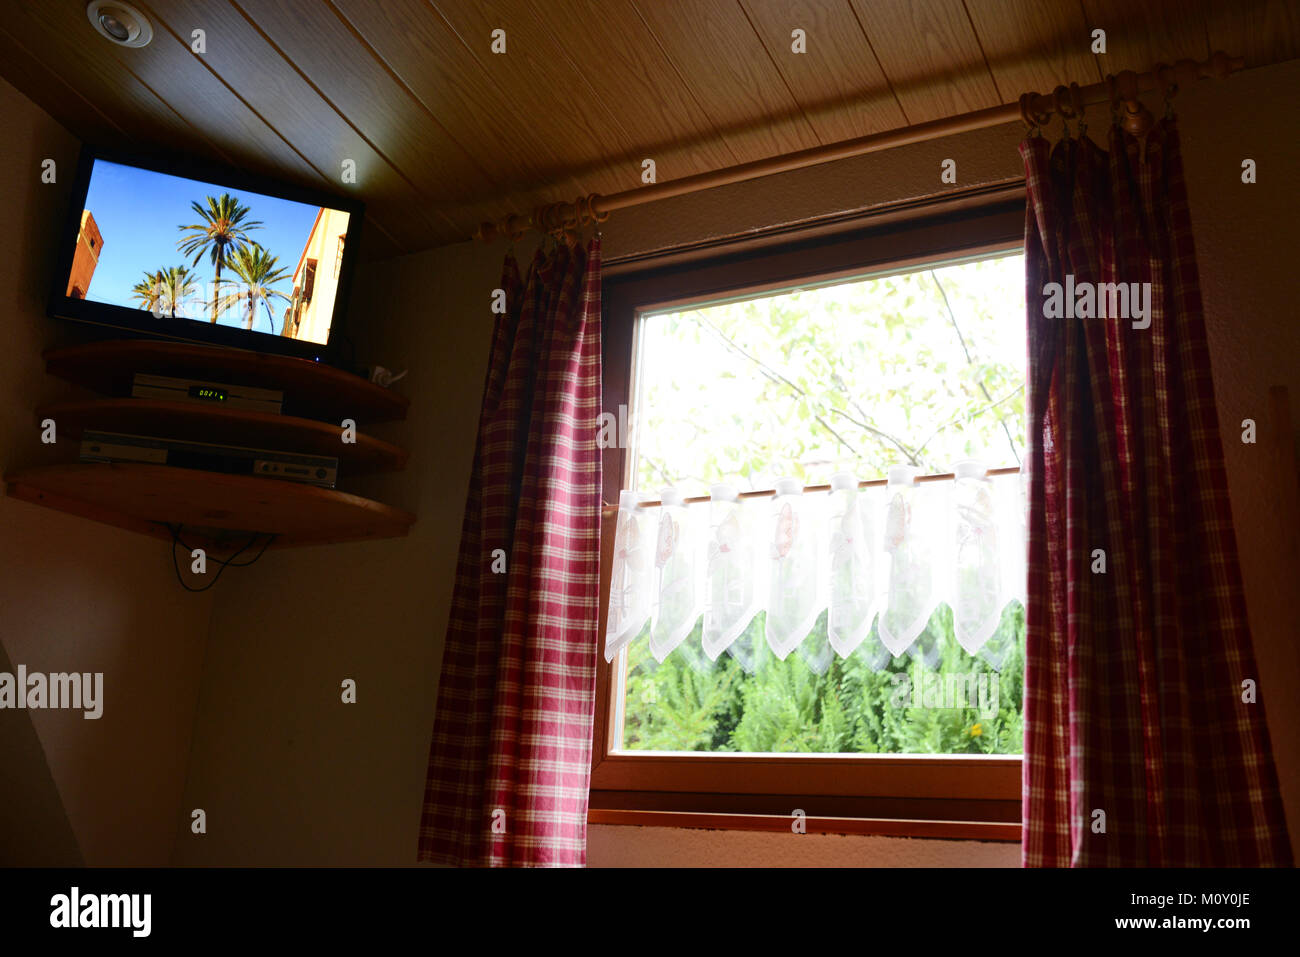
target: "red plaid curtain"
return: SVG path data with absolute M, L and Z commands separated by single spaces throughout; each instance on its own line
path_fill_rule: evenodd
M 446 638 L 418 848 L 419 861 L 468 866 L 580 866 L 584 864 L 597 648 L 601 463 L 596 441 L 601 400 L 600 247 L 596 237 L 587 250 L 560 243 L 536 254 L 525 282 L 512 255 L 506 258 L 502 281 L 508 311 L 497 317 L 463 525 L 453 603 Z
M 1036 135 L 1022 143 L 1029 197 L 1025 240 L 1028 306 L 1030 489 L 1024 780 L 1024 863 L 1028 866 L 1245 866 L 1290 864 L 1290 852 L 1262 704 L 1243 702 L 1243 681 L 1269 687 L 1256 669 L 1238 564 L 1176 125 L 1172 117 L 1159 121 L 1143 143 L 1113 127 L 1107 152 L 1085 138 L 1051 145 Z M 1066 282 L 1069 274 L 1077 290 L 1087 283 L 1150 283 L 1150 324 L 1122 318 L 1047 318 L 1044 285 Z

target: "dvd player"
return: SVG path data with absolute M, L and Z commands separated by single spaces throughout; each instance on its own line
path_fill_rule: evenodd
M 86 430 L 80 443 L 80 462 L 122 462 L 156 464 L 232 474 L 255 475 L 306 483 L 333 489 L 337 479 L 338 458 L 306 455 L 270 450 L 255 449 Z
M 280 414 L 284 397 L 281 391 L 140 373 L 135 373 L 132 383 L 132 397 L 164 399 L 176 401 L 219 405 L 229 408 Z

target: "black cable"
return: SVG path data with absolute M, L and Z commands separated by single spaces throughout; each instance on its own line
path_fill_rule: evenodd
M 269 545 L 278 535 L 274 533 L 253 533 L 252 538 L 238 551 L 228 559 L 212 558 L 210 560 L 223 566 L 240 567 L 248 567 L 260 559 Z M 250 546 L 261 534 L 268 534 L 269 538 L 257 555 L 248 561 L 237 563 L 233 559 Z M 194 548 L 186 543 L 179 537 L 184 525 L 178 525 L 174 530 L 170 524 L 166 525 L 173 534 L 174 544 L 178 544 L 187 550 L 193 552 Z
M 351 338 L 344 329 L 339 329 L 342 341 L 348 348 L 348 359 L 349 367 L 355 368 L 357 360 L 357 353 L 355 344 Z
M 176 554 L 178 544 L 192 553 L 194 549 L 184 543 L 180 536 L 183 525 L 173 526 L 168 522 L 167 527 L 172 535 L 173 543 L 172 556 L 174 570 L 178 581 L 188 592 L 201 593 L 214 587 L 227 567 L 248 567 L 257 562 L 263 555 L 269 546 L 278 536 L 270 533 L 258 553 L 246 562 L 234 562 L 237 557 L 253 545 L 262 533 L 253 533 L 247 542 L 227 559 L 214 558 L 210 559 L 221 567 L 211 581 L 200 589 L 190 586 L 182 576 Z

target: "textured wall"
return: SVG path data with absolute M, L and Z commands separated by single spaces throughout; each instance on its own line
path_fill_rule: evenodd
M 104 672 L 104 717 L 86 721 L 78 710 L 0 710 L 0 863 L 124 865 L 165 864 L 171 855 L 212 597 L 189 595 L 176 584 L 165 544 L 0 496 L 0 671 L 14 672 L 20 664 L 35 672 Z M 40 442 L 33 411 L 41 401 L 71 394 L 74 388 L 45 374 L 41 350 L 78 334 L 77 328 L 44 316 L 49 278 L 79 144 L 44 112 L 0 80 L 0 115 L 6 119 L 0 162 L 10 181 L 0 208 L 0 301 L 4 306 L 4 348 L 0 350 L 0 464 L 7 471 L 51 458 Z M 40 183 L 41 161 L 48 157 L 58 161 L 55 184 Z M 75 459 L 75 452 L 61 443 L 59 459 Z
M 1300 529 L 1278 521 L 1282 500 L 1295 501 L 1297 478 L 1293 451 L 1289 475 L 1270 470 L 1269 444 L 1278 438 L 1268 415 L 1267 398 L 1270 385 L 1288 386 L 1293 428 L 1300 437 L 1300 324 L 1297 320 L 1299 244 L 1294 231 L 1300 216 L 1300 132 L 1294 123 L 1277 121 L 1292 110 L 1295 90 L 1300 90 L 1300 61 L 1294 60 L 1214 83 L 1205 81 L 1182 93 L 1179 114 L 1199 269 L 1232 504 L 1258 666 L 1260 698 L 1266 709 L 1289 822 L 1294 857 L 1300 861 L 1300 696 L 1300 661 L 1295 596 L 1300 577 Z M 1258 183 L 1243 185 L 1241 163 L 1247 157 L 1258 163 Z M 1258 422 L 1258 444 L 1242 443 L 1242 420 L 1249 418 Z
M 181 831 L 176 862 L 188 864 L 413 864 L 440 662 L 491 331 L 489 292 L 499 283 L 500 257 L 466 244 L 366 268 L 355 289 L 351 323 L 368 331 L 358 344 L 366 360 L 410 372 L 403 385 L 412 402 L 407 421 L 378 426 L 372 431 L 411 449 L 408 469 L 347 487 L 418 513 L 418 521 L 407 539 L 269 552 L 254 569 L 235 570 L 220 582 L 185 802 L 209 810 L 210 831 L 203 838 Z M 342 705 L 339 688 L 345 676 L 357 681 L 357 704 Z

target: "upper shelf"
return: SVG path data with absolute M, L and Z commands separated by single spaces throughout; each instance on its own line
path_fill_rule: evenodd
M 341 370 L 307 359 L 179 342 L 129 339 L 105 341 L 49 350 L 44 355 L 48 373 L 106 395 L 129 396 L 134 373 L 152 374 L 279 390 L 285 393 L 283 412 L 292 415 L 338 423 L 348 417 L 361 424 L 404 419 L 409 405 L 408 398 Z

